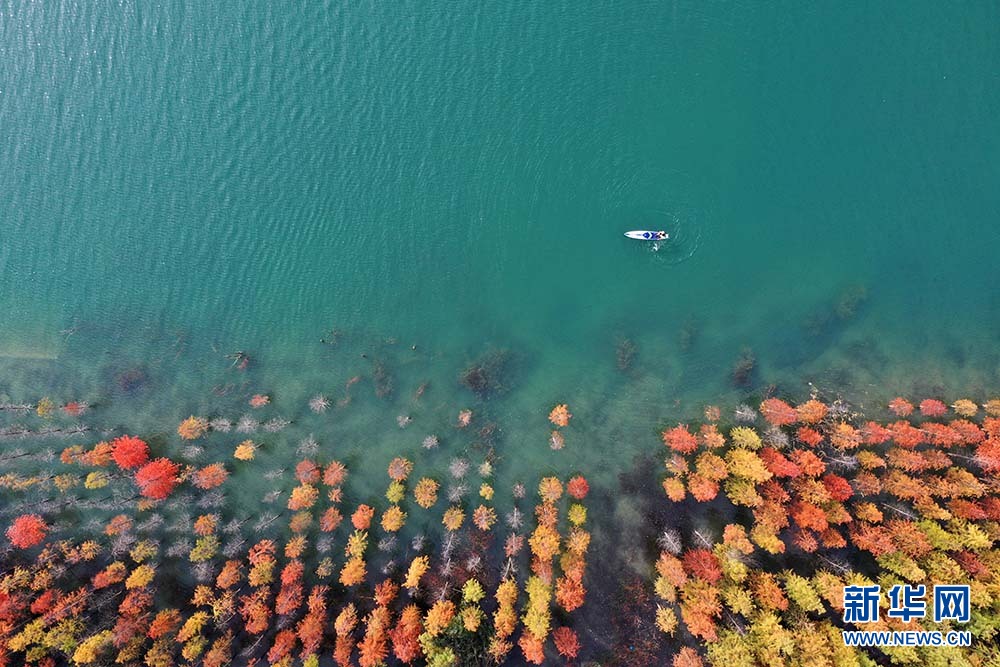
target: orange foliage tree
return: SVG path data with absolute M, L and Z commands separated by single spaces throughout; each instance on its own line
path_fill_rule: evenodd
M 179 424 L 177 431 L 181 438 L 187 440 L 191 440 L 199 438 L 207 432 L 209 426 L 207 421 L 201 417 L 190 416 Z
M 357 609 L 353 603 L 349 603 L 342 610 L 335 619 L 334 627 L 336 634 L 336 641 L 334 653 L 334 660 L 341 667 L 349 667 L 351 663 L 351 655 L 354 645 L 354 640 L 352 634 L 358 623 Z
M 418 640 L 423 631 L 420 609 L 415 605 L 411 604 L 404 608 L 394 628 L 388 633 L 392 642 L 393 652 L 400 661 L 407 664 L 412 663 L 423 654 Z
M 822 421 L 826 416 L 828 412 L 828 407 L 823 403 L 815 399 L 812 399 L 797 406 L 796 410 L 799 421 L 806 423 L 814 424 Z
M 367 530 L 369 527 L 375 511 L 372 507 L 365 504 L 360 504 L 353 514 L 351 518 L 352 523 L 356 530 Z
M 550 411 L 549 416 L 550 422 L 559 427 L 566 427 L 568 424 L 572 416 L 566 404 L 558 404 Z
M 197 487 L 204 490 L 208 490 L 220 486 L 227 478 L 229 474 L 225 467 L 222 463 L 215 463 L 197 470 L 192 477 L 192 483 Z
M 304 510 L 310 508 L 315 504 L 319 497 L 319 492 L 317 488 L 308 484 L 301 484 L 293 489 L 287 504 L 288 508 L 294 511 Z

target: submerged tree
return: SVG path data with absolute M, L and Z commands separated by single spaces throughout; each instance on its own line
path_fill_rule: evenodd
M 187 440 L 191 440 L 199 438 L 207 432 L 209 426 L 207 420 L 200 417 L 190 416 L 179 424 L 177 431 L 181 438 Z

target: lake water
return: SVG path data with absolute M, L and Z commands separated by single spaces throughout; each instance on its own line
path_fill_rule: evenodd
M 460 408 L 472 408 L 478 425 L 496 423 L 497 476 L 503 481 L 583 470 L 611 486 L 635 454 L 656 452 L 658 427 L 698 415 L 709 401 L 731 408 L 774 387 L 780 395 L 802 400 L 811 390 L 873 408 L 895 394 L 985 397 L 1000 382 L 998 256 L 1000 203 L 1000 7 L 987 2 L 959 7 L 930 2 L 859 6 L 745 2 L 513 3 L 398 2 L 92 3 L 7 1 L 0 8 L 0 392 L 13 402 L 89 400 L 95 426 L 146 432 L 167 453 L 181 447 L 171 430 L 188 413 L 240 417 L 252 392 L 273 396 L 261 419 L 282 415 L 294 423 L 264 451 L 265 465 L 288 465 L 296 440 L 312 432 L 329 450 L 370 461 L 373 494 L 384 486 L 384 464 L 398 452 L 440 472 L 454 455 L 482 459 L 479 438 L 452 427 Z M 483 357 L 504 361 L 494 393 L 480 398 L 458 383 L 462 370 Z M 547 410 L 565 401 L 575 415 L 562 452 L 549 450 Z M 621 236 L 631 228 L 667 229 L 674 238 L 657 251 Z M 319 392 L 352 403 L 314 416 L 306 401 Z M 743 354 L 754 357 L 745 385 L 734 386 L 733 369 Z M 393 384 L 389 396 L 375 396 L 372 379 L 377 366 Z M 442 447 L 428 454 L 418 445 L 427 434 L 440 434 Z M 238 350 L 254 360 L 243 372 L 226 356 Z M 264 486 L 250 480 L 241 493 L 252 502 Z M 234 438 L 211 436 L 227 457 Z

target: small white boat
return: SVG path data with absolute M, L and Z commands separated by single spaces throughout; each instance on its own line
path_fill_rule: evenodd
M 633 230 L 624 233 L 625 236 L 631 239 L 651 241 L 659 241 L 668 239 L 669 235 L 664 231 Z

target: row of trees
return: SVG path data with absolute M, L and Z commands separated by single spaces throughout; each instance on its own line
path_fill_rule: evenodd
M 232 466 L 254 466 L 246 440 L 235 447 L 234 461 L 191 466 L 153 455 L 147 442 L 131 435 L 87 447 L 73 446 L 62 452 L 60 463 L 89 481 L 83 489 L 94 494 L 131 489 L 130 512 L 118 513 L 85 539 L 59 539 L 58 517 L 26 512 L 11 521 L 5 532 L 14 550 L 0 582 L 0 666 L 115 663 L 167 667 L 178 664 L 227 665 L 237 660 L 254 665 L 318 665 L 324 653 L 341 666 L 375 667 L 393 658 L 407 664 L 460 665 L 478 661 L 503 662 L 515 649 L 529 663 L 542 664 L 547 653 L 571 659 L 581 650 L 576 632 L 555 620 L 554 609 L 564 618 L 585 603 L 586 555 L 590 540 L 584 503 L 590 487 L 583 477 L 541 479 L 531 534 L 522 533 L 523 514 L 517 507 L 505 519 L 510 532 L 501 540 L 489 464 L 480 467 L 484 480 L 473 503 L 451 490 L 446 503 L 439 493 L 441 482 L 431 475 L 413 481 L 414 462 L 399 456 L 388 462 L 385 502 L 348 502 L 348 468 L 341 460 L 300 459 L 281 514 L 260 522 L 253 538 L 224 518 L 225 507 L 211 507 L 184 523 L 194 541 L 180 546 L 150 537 L 169 531 L 154 520 L 182 489 L 187 507 L 203 507 L 202 499 L 228 484 Z M 418 533 L 407 547 L 396 540 L 413 514 L 423 523 L 433 516 L 440 526 L 436 542 Z M 381 554 L 402 556 L 401 567 L 371 567 L 374 541 Z M 203 436 L 202 420 L 183 421 L 178 435 L 187 440 Z M 192 584 L 181 572 L 187 568 L 195 575 Z
M 935 399 L 922 400 L 917 408 L 901 397 L 887 407 L 898 418 L 885 424 L 861 418 L 840 404 L 828 406 L 814 398 L 796 406 L 770 397 L 755 411 L 743 406 L 737 412 L 738 424 L 727 429 L 710 420 L 696 428 L 681 424 L 663 430 L 662 439 L 668 450 L 663 488 L 670 502 L 711 503 L 728 521 L 718 526 L 707 524 L 690 535 L 661 540 L 661 552 L 654 569 L 655 625 L 687 646 L 673 658 L 676 667 L 709 663 L 725 666 L 787 664 L 834 665 L 872 664 L 887 659 L 895 664 L 985 664 L 1000 657 L 995 647 L 1000 624 L 1000 552 L 994 547 L 1000 536 L 1000 458 L 1000 401 L 990 401 L 981 409 L 970 400 L 958 400 L 950 407 Z M 971 589 L 972 621 L 961 628 L 931 623 L 929 616 L 906 623 L 883 613 L 878 622 L 855 626 L 843 623 L 843 586 L 879 584 L 884 592 L 896 585 L 966 584 Z M 873 630 L 962 629 L 973 633 L 972 648 L 889 648 L 864 651 L 843 646 L 841 629 Z

